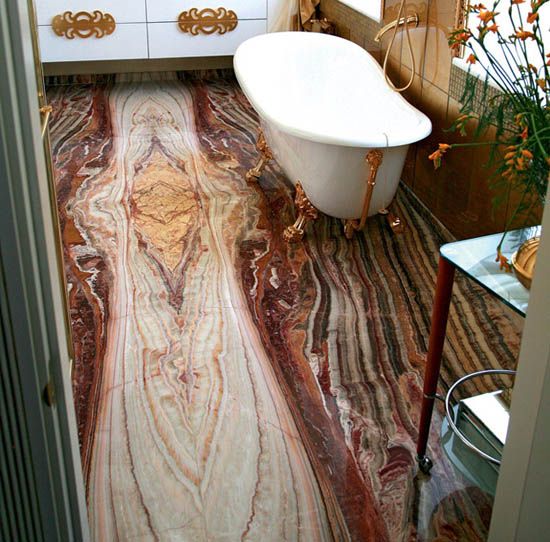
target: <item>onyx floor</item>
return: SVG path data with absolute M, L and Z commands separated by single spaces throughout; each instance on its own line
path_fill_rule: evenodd
M 54 109 L 51 129 L 75 352 L 74 390 L 91 528 L 94 540 L 260 541 L 369 540 L 485 540 L 493 500 L 455 473 L 436 443 L 442 416 L 437 412 L 430 445 L 435 464 L 430 478 L 419 474 L 414 460 L 422 381 L 439 245 L 449 236 L 404 188 L 400 188 L 395 206 L 409 228 L 395 237 L 380 218 L 371 219 L 363 233 L 347 242 L 338 221 L 323 217 L 312 226 L 304 243 L 288 246 L 282 240 L 282 229 L 293 219 L 292 187 L 275 163 L 268 167 L 258 186 L 245 183 L 244 173 L 254 162 L 258 119 L 231 76 L 210 73 L 124 83 L 52 86 L 48 93 Z M 443 372 L 444 383 L 477 367 L 513 366 L 521 334 L 517 321 L 468 282 L 459 278 L 456 284 Z

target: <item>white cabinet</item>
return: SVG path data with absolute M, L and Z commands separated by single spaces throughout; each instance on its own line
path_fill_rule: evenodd
M 258 19 L 267 19 L 267 5 L 266 0 L 204 0 L 147 0 L 147 18 L 148 22 L 165 22 L 176 21 L 181 12 L 196 8 L 199 12 L 204 9 L 209 8 L 217 9 L 221 6 L 227 10 L 231 10 L 235 12 L 239 20 Z
M 117 23 L 144 23 L 146 20 L 146 7 L 145 0 L 36 0 L 36 13 L 39 26 L 50 26 L 55 15 L 62 14 L 66 11 L 71 11 L 74 13 L 81 11 L 92 13 L 96 10 L 106 13 L 110 13 Z
M 233 55 L 240 43 L 252 37 L 266 32 L 266 19 L 262 20 L 241 20 L 233 31 L 224 34 L 196 35 L 181 32 L 175 23 L 148 23 L 149 47 L 149 58 L 201 57 Z
M 233 55 L 240 43 L 249 38 L 267 31 L 267 0 L 198 0 L 36 0 L 36 6 L 42 62 L 105 60 L 180 58 Z M 178 18 L 182 12 L 186 12 L 192 17 L 188 25 L 180 28 Z M 67 12 L 73 12 L 60 19 Z
M 129 59 L 143 59 L 148 57 L 147 40 L 147 29 L 146 24 L 119 24 L 115 32 L 100 39 L 93 38 L 81 39 L 77 38 L 70 40 L 63 39 L 56 35 L 50 26 L 39 26 L 39 36 L 42 60 L 44 62 L 110 60 Z

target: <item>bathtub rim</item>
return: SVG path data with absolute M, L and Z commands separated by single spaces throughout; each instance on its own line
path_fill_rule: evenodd
M 369 59 L 373 60 L 374 69 L 378 70 L 380 77 L 384 78 L 382 69 L 370 53 L 358 45 L 346 39 L 331 35 L 306 32 L 299 32 L 293 31 L 259 35 L 245 41 L 239 46 L 234 56 L 233 63 L 234 69 L 240 88 L 260 117 L 273 124 L 280 130 L 293 136 L 315 142 L 349 147 L 370 148 L 387 148 L 413 144 L 424 139 L 432 133 L 432 122 L 426 115 L 411 104 L 399 93 L 387 86 L 388 93 L 392 94 L 392 99 L 399 99 L 410 109 L 416 113 L 420 121 L 414 131 L 414 137 L 392 137 L 390 142 L 388 136 L 381 131 L 382 138 L 359 139 L 335 137 L 329 135 L 302 129 L 297 126 L 282 122 L 268 112 L 253 95 L 247 87 L 246 79 L 240 66 L 240 51 L 250 46 L 250 42 L 259 41 L 264 41 L 277 34 L 277 40 L 286 35 L 302 35 L 302 39 L 307 40 L 311 38 L 303 36 L 315 36 L 314 40 L 323 40 L 327 41 L 338 40 L 346 43 L 346 47 L 358 50 Z

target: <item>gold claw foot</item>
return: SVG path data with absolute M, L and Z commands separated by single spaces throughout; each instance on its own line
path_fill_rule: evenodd
M 356 220 L 348 219 L 344 221 L 344 231 L 345 237 L 349 240 L 353 239 L 354 233 L 358 228 L 359 224 L 360 223 Z
M 405 226 L 402 220 L 398 216 L 393 213 L 387 208 L 383 208 L 378 211 L 380 215 L 385 216 L 388 225 L 394 233 L 399 234 L 403 233 L 405 229 Z
M 257 142 L 257 149 L 261 155 L 259 160 L 256 166 L 252 168 L 246 173 L 245 177 L 247 182 L 257 182 L 268 163 L 273 159 L 273 155 L 265 139 L 264 135 L 262 131 L 260 131 Z
M 300 182 L 296 182 L 296 188 L 295 205 L 297 212 L 297 217 L 295 222 L 284 230 L 283 235 L 283 239 L 288 243 L 292 243 L 299 242 L 304 237 L 304 229 L 307 223 L 318 218 L 318 211 L 311 203 L 307 197 Z
M 404 232 L 405 226 L 403 222 L 400 217 L 391 212 L 389 212 L 386 217 L 388 224 L 392 230 L 396 234 L 400 234 Z

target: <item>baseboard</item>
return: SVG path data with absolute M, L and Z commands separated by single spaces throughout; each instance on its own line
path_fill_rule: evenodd
M 88 75 L 93 74 L 106 74 L 155 72 L 197 70 L 206 70 L 231 68 L 233 64 L 233 56 L 221 56 L 217 57 L 176 58 L 166 59 L 119 60 L 111 61 L 62 62 L 43 63 L 44 76 Z

